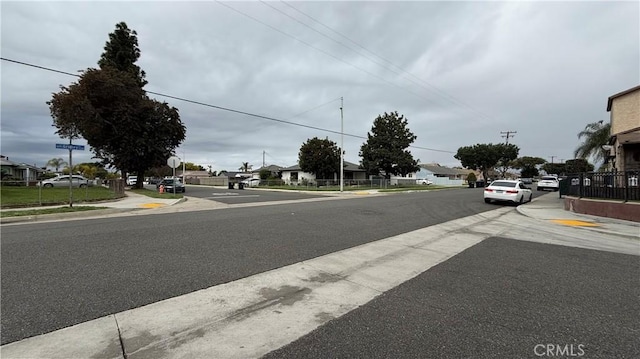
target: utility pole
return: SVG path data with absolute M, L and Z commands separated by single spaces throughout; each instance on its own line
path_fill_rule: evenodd
M 556 156 L 550 156 L 552 164 L 554 163 L 554 158 L 558 157 Z
M 518 132 L 516 131 L 501 131 L 502 136 L 500 137 L 506 138 L 506 144 L 510 143 L 509 142 L 509 138 L 514 136 L 512 135 Z
M 340 161 L 340 192 L 343 192 L 344 182 L 344 151 L 343 142 L 344 144 L 343 137 L 343 97 L 341 97 L 341 104 L 340 108 L 341 116 L 341 133 L 340 156 L 341 154 Z
M 262 166 L 264 169 L 265 165 L 265 152 L 263 149 L 263 157 Z

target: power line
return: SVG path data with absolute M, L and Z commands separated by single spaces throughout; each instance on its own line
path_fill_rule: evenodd
M 429 98 L 423 96 L 417 93 L 381 77 L 375 74 L 349 62 L 339 58 L 336 56 L 309 43 L 266 23 L 231 6 L 216 0 L 217 3 L 226 7 L 254 21 L 270 28 L 275 31 L 280 33 L 309 47 L 326 55 L 336 60 L 363 72 L 364 73 L 379 80 L 412 94 L 417 97 L 435 104 L 439 105 L 438 103 Z
M 145 90 L 147 93 L 177 100 L 202 106 L 230 112 L 267 120 L 296 126 L 336 134 L 343 134 L 346 136 L 367 140 L 368 138 L 364 136 L 355 135 L 308 125 L 261 115 L 210 104 L 166 94 Z M 77 77 L 81 77 L 81 75 L 59 70 L 10 59 L 2 57 L 0 57 L 1 60 L 39 69 L 67 75 Z M 437 152 L 450 153 L 456 153 L 451 151 L 435 149 L 417 146 L 409 146 L 413 148 Z M 330 103 L 336 100 L 334 100 L 329 102 Z
M 292 9 L 315 22 L 334 33 L 349 41 L 370 54 L 394 67 L 404 73 L 412 77 L 431 88 L 431 91 L 436 92 L 441 97 L 449 101 L 450 102 L 467 108 L 476 114 L 480 114 L 484 119 L 488 119 L 487 115 L 481 112 L 444 91 L 411 73 L 387 59 L 371 51 L 354 40 L 307 14 L 285 1 L 280 1 Z M 296 19 L 294 20 L 330 39 L 363 56 L 363 54 L 358 52 L 338 41 L 312 28 Z M 397 74 L 401 74 L 385 66 L 379 64 L 381 63 L 371 60 L 369 56 L 364 56 L 369 60 Z M 429 91 L 429 89 L 414 81 L 405 77 L 404 78 Z M 276 9 L 278 11 L 292 18 L 292 17 Z M 267 5 L 269 6 L 275 9 L 272 5 Z

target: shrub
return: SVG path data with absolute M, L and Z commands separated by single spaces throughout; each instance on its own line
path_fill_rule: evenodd
M 467 175 L 466 179 L 468 183 L 472 183 L 476 182 L 477 178 L 475 174 L 476 173 L 471 172 Z

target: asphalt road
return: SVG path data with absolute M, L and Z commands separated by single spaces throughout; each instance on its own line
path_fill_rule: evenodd
M 537 358 L 543 357 L 640 358 L 640 298 L 640 262 L 636 256 L 491 237 L 416 277 L 383 294 L 367 304 L 331 321 L 296 341 L 263 357 L 272 358 Z
M 219 210 L 33 224 L 3 227 L 1 242 L 2 275 L 1 340 L 3 344 L 212 286 L 361 244 L 497 208 L 481 201 L 482 189 L 464 189 L 440 191 L 407 193 L 353 199 Z
M 188 196 L 211 200 L 227 204 L 238 204 L 260 202 L 282 201 L 289 200 L 295 200 L 317 198 L 325 197 L 326 194 L 319 193 L 317 194 L 303 193 L 295 191 L 270 191 L 258 189 L 245 189 L 241 190 L 237 189 L 227 189 L 205 186 L 193 186 L 187 185 L 186 191 Z M 153 185 L 146 187 L 154 190 Z

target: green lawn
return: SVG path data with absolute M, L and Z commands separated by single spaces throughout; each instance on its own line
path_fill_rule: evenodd
M 27 207 L 35 207 L 43 205 L 50 205 L 69 204 L 70 192 L 68 188 L 46 188 L 18 186 L 2 186 L 0 189 L 0 209 Z M 91 202 L 114 199 L 116 198 L 115 193 L 104 187 L 99 186 L 84 188 L 73 188 L 73 203 Z

